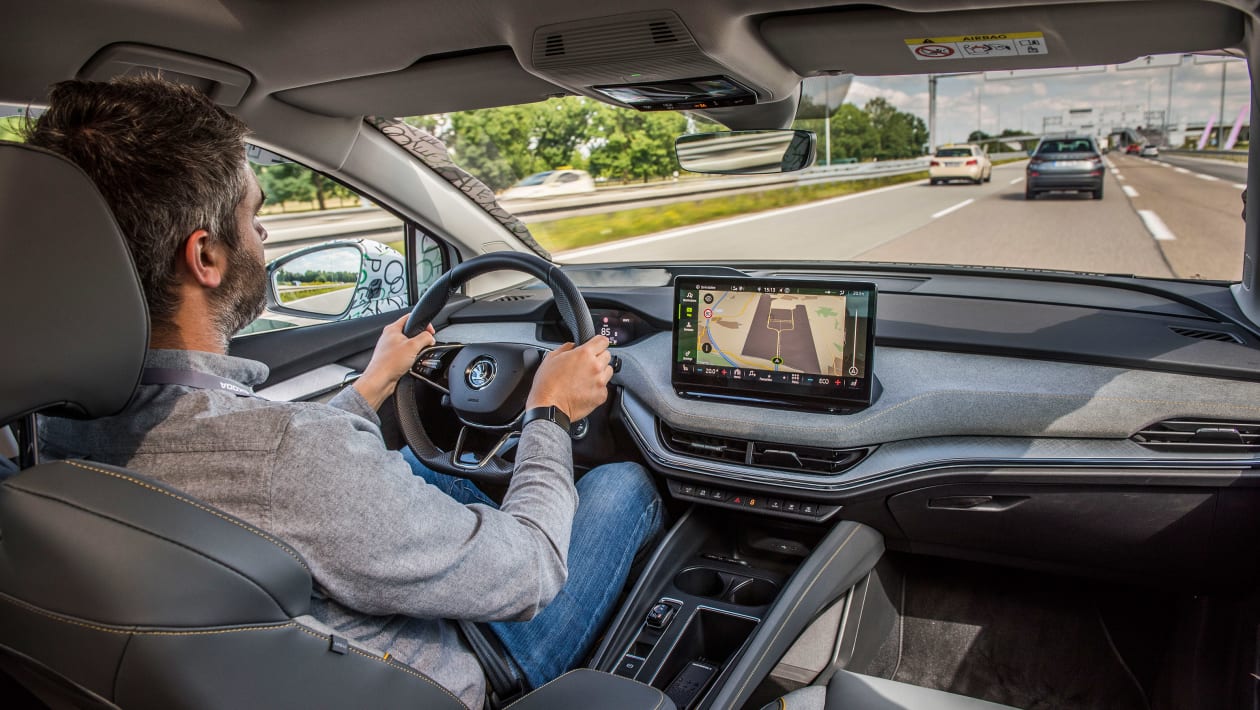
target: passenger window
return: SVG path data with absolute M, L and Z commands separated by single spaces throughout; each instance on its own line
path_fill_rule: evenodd
M 264 246 L 268 277 L 266 309 L 262 315 L 236 335 L 314 325 L 396 311 L 409 306 L 407 263 L 403 221 L 362 195 L 327 176 L 260 148 L 249 146 L 250 164 L 267 198 L 259 217 L 269 234 Z M 414 266 L 419 284 L 433 281 L 443 268 L 441 244 L 426 235 L 419 235 L 421 247 Z

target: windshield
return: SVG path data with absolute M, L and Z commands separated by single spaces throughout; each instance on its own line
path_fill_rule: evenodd
M 1221 56 L 1163 54 L 1116 65 L 1057 69 L 880 77 L 831 76 L 807 79 L 793 127 L 816 133 L 817 159 L 809 169 L 789 174 L 714 176 L 682 171 L 674 155 L 674 140 L 683 133 L 723 130 L 699 116 L 674 112 L 640 112 L 573 95 L 530 104 L 401 119 L 430 131 L 447 145 L 453 160 L 498 193 L 501 206 L 518 217 L 558 263 L 773 262 L 873 262 L 990 267 L 1236 281 L 1241 279 L 1244 227 L 1240 216 L 1250 134 L 1250 84 L 1245 61 Z M 584 180 L 521 194 L 507 190 L 559 169 L 579 171 Z M 934 160 L 985 153 L 989 160 Z

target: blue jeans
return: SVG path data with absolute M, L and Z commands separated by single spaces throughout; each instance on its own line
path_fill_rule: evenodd
M 624 585 L 636 553 L 659 533 L 662 526 L 661 501 L 649 476 L 640 465 L 632 463 L 612 463 L 594 468 L 576 482 L 579 501 L 573 523 L 568 559 L 568 580 L 555 599 L 531 620 L 522 622 L 492 622 L 490 626 L 535 689 L 578 665 L 612 616 L 614 605 Z M 469 480 L 431 471 L 406 448 L 401 451 L 415 473 L 463 504 L 480 503 L 499 507 Z

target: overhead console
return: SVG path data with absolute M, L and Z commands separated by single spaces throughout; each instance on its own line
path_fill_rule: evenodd
M 532 73 L 567 90 L 605 102 L 642 110 L 695 110 L 734 129 L 745 128 L 787 127 L 795 114 L 801 79 L 768 50 L 744 17 L 724 17 L 703 3 L 692 3 L 679 11 L 706 29 L 703 38 L 696 37 L 677 11 L 663 10 L 630 13 L 541 26 L 535 30 L 525 66 Z
M 851 413 L 869 406 L 880 392 L 873 370 L 876 287 L 870 282 L 787 279 L 765 279 L 680 276 L 675 280 L 672 385 L 679 396 L 835 413 Z

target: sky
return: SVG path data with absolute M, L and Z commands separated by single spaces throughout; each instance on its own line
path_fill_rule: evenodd
M 1119 70 L 1109 65 L 1104 72 L 987 80 L 984 76 L 941 76 L 937 84 L 937 144 L 963 140 L 978 127 L 991 135 L 1007 128 L 1041 133 L 1045 115 L 1059 116 L 1072 107 L 1114 111 L 1124 108 L 1137 110 L 1168 110 L 1170 67 Z M 1174 127 L 1183 121 L 1196 125 L 1219 113 L 1222 66 L 1226 68 L 1225 123 L 1231 127 L 1240 110 L 1249 104 L 1250 86 L 1243 60 L 1200 64 L 1187 55 L 1172 71 L 1171 117 Z M 876 96 L 884 97 L 900 110 L 915 114 L 928 121 L 928 80 L 926 75 L 890 77 L 854 77 L 843 100 L 860 106 Z M 805 91 L 818 102 L 823 102 L 825 78 L 812 78 L 806 81 Z M 832 105 L 845 93 L 842 80 L 830 79 Z M 1200 61 L 1218 58 L 1201 56 Z

